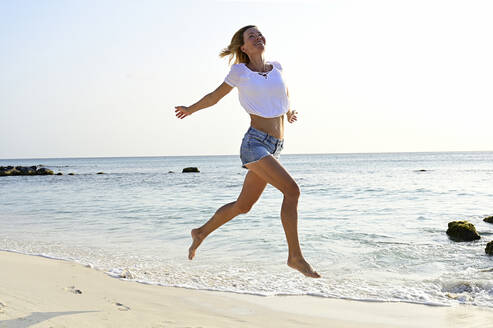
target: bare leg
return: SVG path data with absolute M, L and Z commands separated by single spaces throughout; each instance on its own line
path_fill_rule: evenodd
M 289 252 L 287 265 L 299 271 L 308 277 L 319 278 L 320 276 L 306 261 L 302 254 L 298 238 L 297 222 L 298 218 L 297 211 L 298 200 L 300 193 L 299 187 L 294 180 L 279 162 L 272 156 L 267 156 L 256 162 L 247 164 L 248 169 L 254 172 L 259 176 L 282 192 L 284 197 L 281 209 L 281 218 L 288 245 Z
M 192 244 L 189 249 L 189 259 L 191 260 L 195 257 L 195 252 L 202 242 L 209 234 L 238 215 L 241 214 L 247 213 L 253 205 L 259 198 L 266 186 L 267 182 L 253 172 L 249 171 L 245 178 L 242 190 L 236 201 L 226 204 L 218 209 L 211 219 L 210 219 L 202 226 L 191 231 L 192 240 Z

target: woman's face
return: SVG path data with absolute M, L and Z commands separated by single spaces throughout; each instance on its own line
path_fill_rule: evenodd
M 243 35 L 244 44 L 241 46 L 241 50 L 248 55 L 253 55 L 257 53 L 261 54 L 264 50 L 266 41 L 264 37 L 258 29 L 254 27 L 251 27 L 244 32 Z

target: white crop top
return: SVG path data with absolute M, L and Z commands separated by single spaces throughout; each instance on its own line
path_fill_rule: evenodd
M 238 88 L 239 99 L 240 103 L 247 113 L 252 114 L 266 118 L 271 118 L 280 116 L 286 113 L 289 108 L 289 102 L 285 83 L 282 76 L 282 68 L 279 62 L 273 61 L 274 62 L 266 61 L 273 66 L 271 71 L 260 74 L 249 69 L 244 63 L 234 64 L 232 65 L 229 73 L 224 80 L 228 85 Z

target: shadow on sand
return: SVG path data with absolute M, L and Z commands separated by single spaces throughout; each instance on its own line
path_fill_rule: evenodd
M 0 321 L 0 327 L 5 328 L 26 328 L 44 321 L 58 316 L 75 314 L 95 312 L 99 311 L 68 311 L 66 312 L 34 312 L 29 315 L 25 317 L 13 319 L 8 320 Z

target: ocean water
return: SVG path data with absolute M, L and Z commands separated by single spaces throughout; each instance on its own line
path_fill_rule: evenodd
M 128 269 L 136 281 L 159 285 L 266 295 L 303 295 L 373 301 L 407 302 L 439 305 L 470 304 L 493 308 L 493 258 L 486 255 L 483 248 L 493 239 L 493 225 L 481 221 L 486 216 L 493 215 L 493 151 L 492 152 L 406 153 L 282 155 L 281 161 L 298 183 L 302 192 L 299 203 L 299 232 L 302 249 L 306 258 L 323 277 L 319 279 L 309 279 L 286 266 L 287 247 L 280 219 L 281 193 L 269 185 L 259 201 L 248 214 L 240 215 L 209 236 L 200 247 L 193 262 L 187 259 L 191 229 L 200 226 L 222 205 L 235 200 L 241 189 L 246 170 L 241 168 L 238 156 L 42 159 L 0 160 L 0 165 L 45 165 L 64 176 L 0 177 L 0 249 L 79 262 L 116 276 Z M 467 220 L 475 225 L 482 238 L 473 242 L 457 243 L 450 241 L 445 233 L 448 221 Z M 196 165 L 202 172 L 197 174 L 181 174 L 181 168 Z

